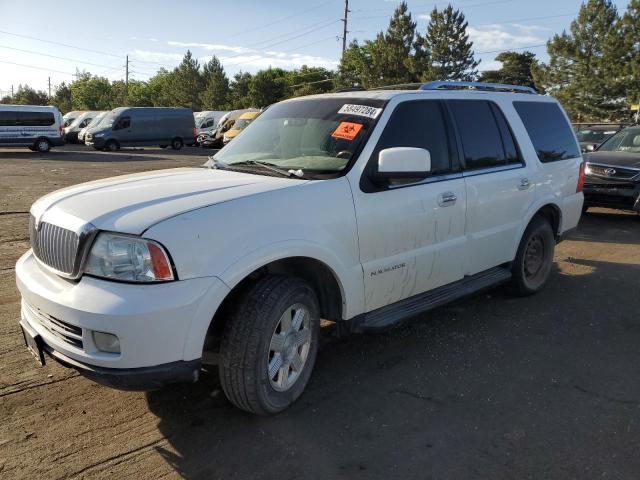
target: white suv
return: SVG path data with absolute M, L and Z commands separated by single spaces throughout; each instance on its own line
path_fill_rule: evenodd
M 17 283 L 22 296 L 21 324 L 27 345 L 41 363 L 46 354 L 100 382 L 121 388 L 148 389 L 179 381 L 196 381 L 204 364 L 217 364 L 223 390 L 234 405 L 251 412 L 268 415 L 285 409 L 300 396 L 308 382 L 316 358 L 321 317 L 359 331 L 382 328 L 478 290 L 509 281 L 515 293 L 527 296 L 541 289 L 550 275 L 555 245 L 567 231 L 577 227 L 582 207 L 583 162 L 575 136 L 558 102 L 526 88 L 489 84 L 436 82 L 411 90 L 354 91 L 298 98 L 272 105 L 233 142 L 211 158 L 203 168 L 180 168 L 101 180 L 54 192 L 38 200 L 31 208 L 31 248 L 16 264 Z

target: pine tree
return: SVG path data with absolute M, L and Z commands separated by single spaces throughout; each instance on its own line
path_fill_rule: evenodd
M 172 99 L 172 105 L 191 108 L 194 112 L 201 110 L 200 105 L 200 93 L 203 87 L 203 81 L 200 72 L 200 66 L 198 61 L 193 57 L 191 52 L 187 51 L 180 65 L 174 69 L 169 79 L 169 89 Z
M 588 0 L 581 8 L 576 19 L 571 23 L 570 31 L 554 36 L 547 44 L 547 49 L 550 59 L 548 65 L 543 65 L 539 71 L 533 71 L 536 82 L 547 92 L 557 97 L 575 121 L 597 121 L 616 120 L 623 116 L 624 104 L 619 80 L 623 57 L 619 17 L 615 5 L 609 0 Z
M 224 110 L 228 108 L 230 91 L 229 81 L 222 65 L 216 56 L 213 56 L 211 60 L 204 65 L 203 70 L 203 77 L 205 84 L 204 90 L 200 94 L 201 105 L 203 110 Z
M 503 83 L 524 86 L 535 87 L 532 71 L 535 67 L 537 63 L 534 52 L 519 52 L 510 51 L 503 52 L 496 56 L 496 60 L 502 63 L 500 70 L 489 70 L 482 72 L 479 77 L 480 81 L 484 82 Z
M 285 98 L 287 84 L 285 71 L 278 68 L 270 68 L 265 70 L 261 70 L 256 73 L 251 80 L 248 95 L 252 106 L 258 107 L 262 108 L 279 101 Z
M 479 61 L 474 60 L 473 44 L 469 39 L 465 17 L 459 10 L 454 10 L 450 4 L 444 10 L 440 11 L 435 7 L 431 13 L 430 19 L 425 37 L 421 41 L 429 55 L 430 65 L 427 70 L 422 76 L 422 81 L 435 80 L 452 80 L 469 81 L 476 78 Z
M 628 103 L 640 104 L 640 0 L 631 0 L 621 21 L 621 29 L 624 57 L 622 61 L 623 68 L 621 73 L 624 93 Z
M 249 91 L 252 79 L 252 75 L 250 73 L 241 71 L 235 74 L 234 80 L 231 85 L 231 108 L 238 109 L 246 108 L 250 106 Z

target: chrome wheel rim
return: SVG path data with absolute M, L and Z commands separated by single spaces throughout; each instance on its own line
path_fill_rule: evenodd
M 285 309 L 278 322 L 271 337 L 268 354 L 267 371 L 271 386 L 278 391 L 288 391 L 300 377 L 305 367 L 311 346 L 311 314 L 305 305 L 297 303 Z
M 545 249 L 544 242 L 541 236 L 535 235 L 528 240 L 524 256 L 524 272 L 526 277 L 533 277 L 539 273 L 544 263 Z
M 40 141 L 38 144 L 38 150 L 43 151 L 45 151 L 47 148 L 47 142 L 43 141 Z

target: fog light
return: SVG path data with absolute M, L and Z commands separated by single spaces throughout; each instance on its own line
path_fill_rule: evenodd
M 103 352 L 114 353 L 120 353 L 120 345 L 118 337 L 112 334 L 108 333 L 93 331 L 92 334 L 94 343 L 98 350 Z

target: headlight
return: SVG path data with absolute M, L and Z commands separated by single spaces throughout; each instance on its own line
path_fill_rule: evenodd
M 102 137 L 106 134 L 102 133 L 97 133 L 93 134 L 93 137 Z
M 590 175 L 592 172 L 591 168 L 590 168 L 589 164 L 586 164 L 585 169 L 585 173 L 586 175 Z
M 107 233 L 100 233 L 94 243 L 88 258 L 84 271 L 88 274 L 110 279 L 135 282 L 150 282 L 169 281 L 175 279 L 169 258 L 163 247 L 153 241 L 137 237 Z

